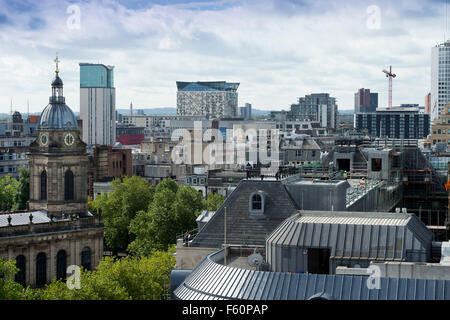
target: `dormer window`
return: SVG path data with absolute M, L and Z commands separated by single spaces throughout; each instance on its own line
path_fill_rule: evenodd
M 262 208 L 262 199 L 261 195 L 257 194 L 254 194 L 252 198 L 252 210 L 261 210 Z
M 249 210 L 250 214 L 256 214 L 260 215 L 264 213 L 264 209 L 265 195 L 263 192 L 259 191 L 255 192 L 250 195 L 249 204 Z

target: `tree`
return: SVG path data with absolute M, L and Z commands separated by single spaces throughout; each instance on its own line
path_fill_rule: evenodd
M 203 207 L 202 195 L 192 187 L 184 186 L 177 186 L 175 182 L 171 179 L 164 179 L 156 188 L 153 201 L 148 211 L 139 212 L 132 221 L 129 229 L 130 233 L 134 235 L 134 241 L 129 245 L 128 250 L 136 255 L 143 256 L 149 255 L 153 250 L 167 250 L 168 247 L 176 243 L 176 236 L 192 229 L 196 227 L 196 219 L 200 213 Z
M 128 250 L 136 254 L 145 256 L 154 250 L 167 250 L 168 246 L 176 242 L 176 236 L 178 229 L 178 225 L 174 209 L 174 204 L 176 199 L 176 195 L 170 188 L 157 188 L 153 201 L 148 212 L 139 212 L 135 219 L 131 222 L 129 230 L 135 236 L 135 240 L 129 246 Z
M 16 195 L 18 191 L 19 187 L 19 182 L 13 178 L 7 175 L 6 177 L 0 178 L 0 211 L 9 211 L 13 209 L 15 203 Z
M 201 212 L 203 208 L 203 203 L 202 194 L 193 188 L 186 186 L 180 186 L 176 194 L 176 199 L 174 204 L 175 216 L 177 223 L 177 232 L 180 233 L 191 230 L 196 227 L 196 219 Z
M 27 209 L 27 203 L 29 200 L 29 190 L 30 178 L 29 169 L 25 168 L 19 168 L 19 179 L 18 188 L 15 197 L 15 201 L 14 208 L 17 210 L 23 210 Z
M 103 218 L 105 226 L 105 237 L 107 245 L 114 249 L 121 248 L 126 248 L 132 240 L 132 236 L 129 234 L 128 230 L 130 223 L 137 213 L 142 210 L 147 211 L 152 201 L 154 189 L 143 177 L 133 176 L 130 178 L 126 177 L 114 179 L 111 184 L 112 192 L 109 194 L 100 195 L 97 199 L 93 201 L 92 206 L 98 210 Z
M 178 189 L 178 186 L 174 180 L 170 178 L 165 178 L 167 179 L 163 179 L 159 184 L 157 184 L 155 192 L 160 192 L 164 189 L 168 189 L 174 193 L 176 193 Z
M 119 259 L 115 259 L 111 257 L 106 257 L 101 260 L 96 270 L 92 271 L 83 270 L 81 273 L 80 284 L 80 289 L 69 289 L 65 283 L 55 280 L 48 284 L 45 289 L 39 291 L 39 299 L 46 300 L 128 300 L 160 300 L 168 298 L 168 292 L 170 281 L 170 274 L 175 264 L 175 258 L 173 257 L 174 247 L 166 252 L 155 251 L 148 257 L 127 257 Z
M 208 193 L 208 196 L 206 200 L 204 200 L 204 209 L 210 211 L 217 211 L 223 203 L 224 202 L 226 198 L 221 195 L 217 193 Z
M 18 283 L 14 281 L 14 275 L 18 272 L 18 268 L 16 267 L 15 260 L 10 260 L 6 261 L 2 258 L 0 258 L 0 300 L 16 300 L 25 298 L 24 292 L 24 288 Z

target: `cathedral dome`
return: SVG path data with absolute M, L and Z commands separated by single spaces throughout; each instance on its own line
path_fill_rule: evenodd
M 63 95 L 63 82 L 59 76 L 58 63 L 59 61 L 57 57 L 55 60 L 56 64 L 55 78 L 52 82 L 52 95 L 49 100 L 49 104 L 47 106 L 43 111 L 41 115 L 40 120 L 39 129 L 47 129 L 74 130 L 78 130 L 77 122 L 76 118 L 72 111 L 65 103 L 65 99 Z
M 77 121 L 75 116 L 70 108 L 66 104 L 62 103 L 52 103 L 51 101 L 43 111 L 40 118 L 40 129 L 63 129 L 67 130 L 78 129 L 77 125 Z

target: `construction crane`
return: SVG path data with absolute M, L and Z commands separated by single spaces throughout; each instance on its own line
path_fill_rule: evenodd
M 392 73 L 392 66 L 390 66 L 388 71 L 384 69 L 381 71 L 384 72 L 389 79 L 389 87 L 388 104 L 388 109 L 392 108 L 392 78 L 395 78 L 396 76 L 396 75 Z

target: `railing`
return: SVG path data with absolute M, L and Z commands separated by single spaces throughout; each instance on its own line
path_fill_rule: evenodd
M 89 228 L 100 228 L 104 226 L 101 217 L 86 217 L 73 220 L 68 220 L 44 223 L 31 223 L 24 225 L 8 226 L 0 227 L 0 237 L 15 236 L 17 235 L 32 234 L 54 232 L 66 230 L 73 230 Z

